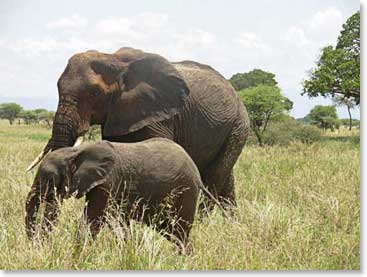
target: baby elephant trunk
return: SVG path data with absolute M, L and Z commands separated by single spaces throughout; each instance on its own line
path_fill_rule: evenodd
M 59 212 L 59 204 L 58 199 L 55 188 L 53 186 L 43 191 L 40 189 L 40 185 L 33 188 L 30 192 L 27 197 L 26 204 L 26 215 L 25 219 L 26 233 L 29 239 L 31 239 L 35 236 L 36 232 L 36 220 L 39 207 L 42 202 L 45 202 L 45 208 L 44 217 L 42 223 L 42 230 L 47 233 L 51 231 L 52 226 L 57 219 Z

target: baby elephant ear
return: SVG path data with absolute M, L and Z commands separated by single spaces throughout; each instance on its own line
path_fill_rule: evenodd
M 112 136 L 119 136 L 136 131 L 150 124 L 170 118 L 174 115 L 181 111 L 189 94 L 189 88 L 179 73 L 170 62 L 158 55 L 152 54 L 147 54 L 135 61 L 131 62 L 125 72 L 120 75 L 119 80 L 119 84 L 122 91 L 120 94 L 115 94 L 108 111 L 107 119 L 102 133 L 107 137 Z
M 74 174 L 73 173 L 72 181 L 70 186 L 69 195 L 76 193 L 76 198 L 78 199 L 82 197 L 92 189 L 97 186 L 106 183 L 107 180 L 113 168 L 116 161 L 116 157 L 113 151 L 113 146 L 109 143 L 105 142 L 101 142 L 96 144 L 91 145 L 85 148 L 75 161 L 77 168 Z

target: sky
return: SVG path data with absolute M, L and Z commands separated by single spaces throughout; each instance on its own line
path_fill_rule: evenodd
M 233 74 L 246 72 L 257 68 L 274 73 L 283 94 L 295 103 L 290 114 L 296 118 L 303 117 L 316 105 L 331 105 L 330 99 L 320 97 L 311 99 L 306 96 L 301 96 L 303 79 L 307 79 L 309 71 L 314 67 L 322 47 L 335 44 L 343 23 L 360 8 L 359 0 L 251 0 L 180 0 L 91 1 L 69 1 L 1 0 L 0 7 L 0 102 L 14 100 L 28 108 L 44 107 L 53 110 L 57 107 L 58 94 L 56 84 L 69 59 L 73 54 L 92 49 L 108 53 L 112 53 L 121 47 L 128 46 L 159 54 L 172 61 L 192 60 L 211 65 L 225 77 L 230 78 Z M 339 107 L 338 111 L 339 117 L 344 118 L 348 116 L 346 107 Z M 359 109 L 354 109 L 352 113 L 354 118 L 359 118 Z

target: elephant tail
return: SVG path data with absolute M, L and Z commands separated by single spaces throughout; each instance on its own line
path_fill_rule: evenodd
M 205 192 L 207 196 L 211 198 L 215 203 L 216 204 L 217 204 L 219 208 L 222 212 L 224 216 L 228 218 L 230 217 L 228 213 L 224 208 L 223 206 L 213 194 L 206 188 L 202 182 L 200 182 L 199 185 L 200 189 L 201 189 Z

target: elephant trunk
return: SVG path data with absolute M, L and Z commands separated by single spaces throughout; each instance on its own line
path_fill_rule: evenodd
M 61 148 L 66 147 L 72 146 L 78 137 L 78 136 L 82 135 L 81 127 L 82 123 L 81 119 L 76 107 L 66 102 L 60 102 L 57 110 L 55 115 L 53 128 L 52 132 L 52 136 L 50 140 L 50 145 L 51 151 Z
M 88 131 L 90 125 L 89 118 L 82 120 L 79 114 L 75 103 L 77 103 L 75 99 L 71 98 L 64 97 L 63 96 L 64 100 L 60 102 L 54 118 L 54 122 L 52 132 L 52 136 L 41 153 L 37 156 L 35 160 L 28 166 L 27 171 L 31 170 L 35 166 L 39 163 L 48 152 L 53 151 L 60 148 L 72 146 L 75 144 L 80 144 L 82 140 L 79 138 L 84 135 L 84 133 Z
M 35 224 L 38 210 L 40 205 L 41 199 L 41 197 L 40 190 L 36 188 L 33 188 L 29 193 L 27 197 L 26 204 L 26 215 L 25 220 L 26 232 L 29 239 L 33 238 L 35 234 Z
M 50 187 L 48 182 L 46 188 L 42 190 L 43 187 L 39 181 L 33 188 L 28 195 L 26 202 L 26 215 L 25 220 L 26 232 L 29 239 L 33 238 L 36 232 L 36 220 L 39 207 L 42 202 L 45 202 L 45 207 L 44 216 L 42 224 L 42 230 L 46 232 L 51 232 L 52 226 L 56 221 L 59 214 L 59 201 L 57 195 L 56 189 L 54 186 Z
M 42 230 L 47 233 L 52 231 L 52 227 L 55 223 L 57 220 L 60 210 L 59 200 L 58 198 L 55 190 L 52 190 L 47 194 L 45 206 L 44 216 L 42 224 Z

